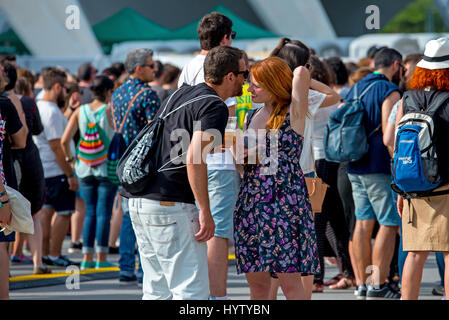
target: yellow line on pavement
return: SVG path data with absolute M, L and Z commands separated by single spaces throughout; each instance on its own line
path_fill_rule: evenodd
M 79 273 L 80 275 L 93 274 L 101 272 L 110 272 L 119 271 L 119 267 L 108 267 L 110 268 L 88 269 L 80 271 L 74 271 L 77 270 L 73 268 L 74 272 L 67 273 L 69 272 L 65 272 L 46 274 L 30 275 L 20 276 L 10 277 L 9 280 L 10 282 L 25 281 L 33 280 L 48 279 L 63 277 L 67 277 L 76 274 L 74 273 Z
M 45 279 L 50 279 L 62 277 L 67 277 L 77 273 L 81 274 L 79 275 L 93 274 L 101 272 L 111 272 L 120 271 L 118 267 L 107 267 L 109 268 L 89 269 L 77 271 L 74 267 L 73 272 L 63 272 L 47 274 L 27 275 L 10 277 L 9 280 L 10 282 L 25 281 Z M 228 254 L 228 260 L 235 260 L 235 254 Z

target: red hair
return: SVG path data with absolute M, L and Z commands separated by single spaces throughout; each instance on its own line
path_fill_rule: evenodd
M 262 88 L 271 93 L 273 100 L 272 102 L 273 108 L 270 118 L 266 125 L 266 130 L 275 129 L 280 129 L 285 120 L 286 116 L 291 100 L 293 74 L 287 63 L 283 60 L 277 57 L 270 57 L 257 63 L 251 70 L 252 75 Z
M 416 68 L 411 77 L 408 84 L 408 90 L 414 90 L 423 89 L 429 87 L 433 89 L 444 91 L 449 90 L 449 69 L 437 69 L 433 70 L 416 67 Z

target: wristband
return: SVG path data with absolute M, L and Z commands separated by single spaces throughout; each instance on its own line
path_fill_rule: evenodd
M 75 176 L 73 172 L 72 174 L 67 176 L 68 180 L 69 179 Z
M 9 199 L 5 201 L 1 201 L 0 203 L 2 204 L 3 207 L 4 204 L 8 204 L 9 203 Z

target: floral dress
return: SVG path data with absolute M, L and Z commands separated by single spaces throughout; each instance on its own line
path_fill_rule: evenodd
M 278 132 L 278 147 L 277 168 L 275 174 L 269 175 L 263 175 L 261 171 L 266 164 L 245 165 L 245 170 L 234 215 L 234 233 L 237 273 L 261 272 L 280 273 L 300 273 L 304 275 L 318 274 L 320 270 L 313 214 L 305 181 L 299 162 L 303 143 L 303 137 L 294 131 L 290 124 L 290 117 L 288 112 L 284 123 Z M 270 145 L 270 131 L 266 136 L 267 151 Z

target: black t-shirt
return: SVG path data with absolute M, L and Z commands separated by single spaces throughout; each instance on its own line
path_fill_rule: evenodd
M 18 132 L 23 126 L 20 119 L 17 111 L 15 107 L 9 99 L 4 95 L 0 95 L 0 111 L 2 119 L 5 121 L 5 130 L 7 134 L 3 142 L 3 165 L 5 176 L 8 186 L 9 186 L 17 190 L 18 186 L 13 163 L 13 158 L 10 141 L 8 137 Z
M 27 125 L 29 130 L 27 138 L 27 145 L 32 139 L 32 135 L 39 135 L 43 131 L 43 127 L 37 107 L 34 99 L 23 95 L 20 99 L 25 116 Z
M 447 101 L 445 106 L 441 106 L 433 118 L 435 131 L 434 135 L 436 149 L 438 158 L 439 173 L 441 177 L 444 182 L 449 183 L 449 115 L 449 101 Z M 434 89 L 429 91 L 422 91 L 419 95 L 421 101 L 424 101 L 424 97 L 422 94 L 424 93 L 426 97 L 426 101 L 430 104 L 437 93 Z M 404 104 L 403 109 L 404 114 L 408 113 L 406 104 Z
M 219 98 L 207 98 L 202 100 L 194 102 L 178 110 L 168 116 L 164 122 L 163 140 L 160 161 L 158 167 L 168 164 L 163 169 L 169 169 L 158 173 L 153 181 L 146 190 L 137 196 L 131 196 L 123 190 L 121 194 L 126 197 L 133 198 L 144 198 L 154 200 L 189 203 L 194 204 L 195 202 L 194 196 L 189 183 L 185 164 L 186 154 L 184 154 L 182 163 L 175 164 L 169 161 L 173 150 L 177 150 L 176 155 L 181 155 L 187 152 L 187 148 L 195 131 L 218 130 L 223 138 L 229 114 L 225 103 Z M 188 86 L 183 86 L 172 98 L 164 113 L 165 105 L 164 103 L 156 115 L 157 118 L 163 112 L 162 116 L 177 108 L 183 103 L 189 100 L 202 95 L 218 95 L 213 89 L 204 83 L 192 87 Z M 180 148 L 182 139 L 188 143 L 183 146 L 183 149 Z

